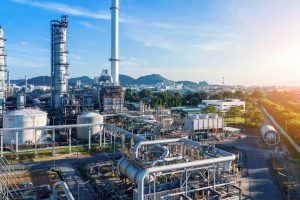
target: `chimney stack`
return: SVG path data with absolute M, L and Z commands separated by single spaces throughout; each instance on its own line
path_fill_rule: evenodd
M 119 40 L 119 0 L 112 0 L 111 11 L 111 59 L 110 57 L 111 65 L 111 74 L 114 86 L 115 85 L 119 85 Z

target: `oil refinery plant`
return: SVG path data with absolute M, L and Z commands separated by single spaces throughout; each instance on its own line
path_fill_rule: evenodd
M 160 107 L 153 111 L 142 103 L 138 104 L 140 111 L 128 111 L 124 105 L 124 88 L 120 85 L 119 72 L 119 0 L 111 0 L 111 56 L 109 60 L 111 64 L 111 70 L 103 69 L 94 79 L 93 84 L 83 87 L 80 83 L 70 88 L 68 81 L 72 66 L 68 61 L 68 16 L 64 15 L 58 20 L 50 21 L 50 52 L 51 90 L 46 92 L 30 92 L 26 77 L 24 87 L 19 91 L 14 91 L 10 82 L 10 73 L 6 65 L 5 41 L 4 27 L 0 27 L 0 142 L 0 199 L 81 199 L 148 200 L 216 199 L 217 200 L 250 199 L 244 190 L 247 177 L 246 154 L 245 150 L 221 143 L 223 138 L 230 136 L 235 139 L 243 139 L 239 129 L 226 126 L 224 119 L 221 115 L 209 113 L 186 113 L 180 109 L 175 111 Z M 280 136 L 272 126 L 264 126 L 261 130 L 262 141 L 269 147 L 274 147 L 280 142 Z M 23 158 L 26 162 L 18 162 Z M 29 158 L 30 151 L 33 156 Z

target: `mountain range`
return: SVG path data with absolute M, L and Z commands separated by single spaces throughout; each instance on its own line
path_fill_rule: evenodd
M 155 85 L 161 83 L 168 82 L 172 81 L 158 74 L 154 74 L 142 76 L 136 79 L 130 76 L 121 74 L 119 76 L 120 83 L 122 86 L 133 85 Z M 39 85 L 43 85 L 50 86 L 51 84 L 51 77 L 49 76 L 38 76 L 28 79 L 27 82 L 28 84 Z M 91 78 L 87 76 L 80 76 L 82 77 L 70 78 L 69 81 L 69 85 L 73 86 L 77 84 L 78 79 L 82 83 L 88 85 L 92 84 L 94 80 Z M 191 87 L 200 86 L 208 86 L 208 82 L 204 81 L 198 83 L 189 81 L 177 81 L 177 83 L 181 83 L 185 86 Z M 25 82 L 24 79 L 18 79 L 16 80 L 11 80 L 12 85 L 13 84 L 20 85 L 24 85 Z

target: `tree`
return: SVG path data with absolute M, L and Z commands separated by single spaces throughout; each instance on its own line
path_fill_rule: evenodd
M 232 108 L 231 106 L 227 112 L 227 116 L 228 114 L 229 116 L 234 118 L 234 123 L 236 122 L 236 118 L 239 117 L 241 117 L 241 110 L 244 109 L 240 106 L 232 106 Z
M 214 106 L 210 106 L 212 105 L 208 106 L 202 110 L 202 112 L 208 114 L 209 113 L 213 113 L 218 114 L 219 113 L 218 109 Z
M 235 91 L 235 93 L 233 94 L 233 98 L 240 99 L 245 99 L 246 95 L 244 91 L 240 90 L 239 90 Z
M 193 92 L 195 93 L 190 93 L 186 95 L 183 99 L 184 106 L 185 105 L 192 106 L 196 106 L 202 102 L 202 100 L 208 99 L 208 94 L 205 92 Z
M 259 125 L 260 124 L 264 122 L 264 119 L 262 115 L 261 110 L 260 112 L 257 108 L 256 110 L 253 114 L 252 119 L 253 122 L 255 122 L 255 126 L 258 127 Z
M 182 104 L 182 102 L 183 98 L 181 94 L 177 93 L 175 93 L 174 96 L 174 101 L 175 101 L 173 106 L 176 107 L 183 105 Z
M 224 91 L 222 95 L 223 99 L 229 99 L 233 98 L 233 93 L 229 91 Z
M 222 100 L 223 99 L 223 95 L 221 93 L 218 93 L 211 95 L 209 99 L 212 100 Z
M 254 89 L 254 90 L 251 95 L 253 97 L 257 99 L 259 99 L 263 98 L 263 94 L 261 90 L 258 88 Z
M 145 89 L 141 90 L 138 94 L 138 96 L 141 98 L 145 98 L 150 97 L 151 98 L 153 94 L 151 90 L 149 89 Z
M 127 89 L 125 92 L 125 101 L 134 102 L 139 102 L 140 100 L 140 99 L 137 93 L 130 89 Z

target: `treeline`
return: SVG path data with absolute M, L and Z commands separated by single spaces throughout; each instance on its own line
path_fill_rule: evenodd
M 260 103 L 275 119 L 280 125 L 281 127 L 286 128 L 288 133 L 295 142 L 300 145 L 300 104 L 294 101 L 291 94 L 287 92 L 272 92 L 268 94 L 267 93 L 266 98 L 264 98 L 260 99 Z
M 134 102 L 138 102 L 143 101 L 146 105 L 150 105 L 151 107 L 156 108 L 159 106 L 168 107 L 166 108 L 182 106 L 183 104 L 183 97 L 181 94 L 177 93 L 172 93 L 167 91 L 165 92 L 153 93 L 152 90 L 146 89 L 139 91 L 139 92 L 131 90 L 132 89 L 127 89 L 125 92 L 125 101 Z
M 233 98 L 242 99 L 246 99 L 246 94 L 242 91 L 239 90 L 235 92 L 226 91 L 217 93 L 210 95 L 206 92 L 191 92 L 184 95 L 176 92 L 165 91 L 163 92 L 154 92 L 150 89 L 146 89 L 139 91 L 135 91 L 128 88 L 125 92 L 125 101 L 138 102 L 142 101 L 147 104 L 154 108 L 161 106 L 167 107 L 190 106 L 196 106 L 202 102 L 202 100 L 210 99 L 214 99 L 219 100 Z
M 196 106 L 202 102 L 202 100 L 210 99 L 221 100 L 233 98 L 237 99 L 246 100 L 246 111 L 242 112 L 242 107 L 233 107 L 227 112 L 225 116 L 223 112 L 218 111 L 214 106 L 210 106 L 202 110 L 203 113 L 215 113 L 221 116 L 235 118 L 242 117 L 245 119 L 245 124 L 249 126 L 256 127 L 263 122 L 263 118 L 260 110 L 256 107 L 255 99 L 263 97 L 260 91 L 256 90 L 250 95 L 241 90 L 238 90 L 234 92 L 228 91 L 224 91 L 212 94 L 209 95 L 207 92 L 191 92 L 183 95 L 179 93 L 167 91 L 161 92 L 156 92 L 149 89 L 145 89 L 140 91 L 135 91 L 128 88 L 125 92 L 125 101 L 134 102 L 138 102 L 142 101 L 153 108 L 157 108 L 158 106 L 162 106 L 168 108 L 172 107 L 185 106 Z
M 254 98 L 250 96 L 246 99 L 246 110 L 243 116 L 245 120 L 245 124 L 248 126 L 253 127 L 259 127 L 264 121 L 264 119 L 260 109 L 257 107 L 255 98 Z
M 293 93 L 285 91 L 272 91 L 266 94 L 266 98 L 270 100 L 275 103 L 282 105 L 287 109 L 290 109 L 296 112 L 300 112 L 300 103 L 299 103 L 294 100 Z

